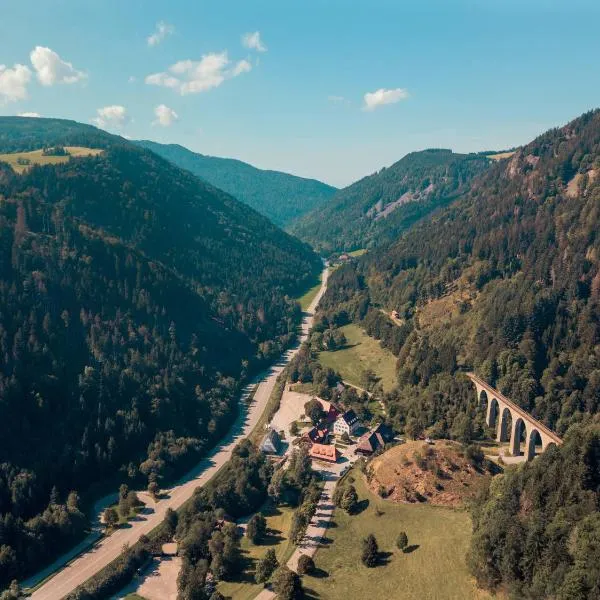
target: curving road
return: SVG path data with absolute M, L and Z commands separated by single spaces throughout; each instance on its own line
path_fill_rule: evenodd
M 147 534 L 163 521 L 167 508 L 178 509 L 192 496 L 196 488 L 207 483 L 230 458 L 235 445 L 249 434 L 257 424 L 265 409 L 279 374 L 298 351 L 301 343 L 306 339 L 313 322 L 314 311 L 325 291 L 329 272 L 326 267 L 323 272 L 321 288 L 304 315 L 301 326 L 301 334 L 297 343 L 284 354 L 278 363 L 259 376 L 244 389 L 241 399 L 242 403 L 257 385 L 252 403 L 240 415 L 225 438 L 199 464 L 171 489 L 164 490 L 166 497 L 156 502 L 148 502 L 145 513 L 130 523 L 131 527 L 119 529 L 109 536 L 100 538 L 99 515 L 94 524 L 94 530 L 86 540 L 43 572 L 23 583 L 23 587 L 32 587 L 56 571 L 54 575 L 30 595 L 33 600 L 60 600 L 120 555 L 124 544 L 134 545 L 142 534 Z M 112 497 L 107 497 L 95 505 L 101 510 Z M 88 547 L 97 540 L 95 545 Z

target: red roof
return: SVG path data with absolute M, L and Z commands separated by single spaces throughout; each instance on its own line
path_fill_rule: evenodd
M 336 462 L 339 454 L 337 449 L 332 445 L 326 445 L 314 443 L 310 449 L 309 454 L 312 458 L 334 462 Z

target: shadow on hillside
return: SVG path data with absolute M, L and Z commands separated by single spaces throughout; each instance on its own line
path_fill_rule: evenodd
M 417 544 L 413 544 L 408 546 L 402 551 L 406 554 L 409 554 L 417 550 L 417 549 L 421 546 Z

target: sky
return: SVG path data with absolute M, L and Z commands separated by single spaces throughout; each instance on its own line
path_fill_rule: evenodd
M 237 158 L 257 166 L 312 177 L 340 187 L 391 164 L 409 152 L 431 147 L 444 147 L 463 152 L 510 148 L 528 142 L 539 134 L 600 105 L 600 34 L 600 2 L 596 0 L 250 0 L 209 2 L 202 0 L 0 0 L 0 115 L 35 114 L 91 123 L 129 138 L 181 144 L 203 154 Z

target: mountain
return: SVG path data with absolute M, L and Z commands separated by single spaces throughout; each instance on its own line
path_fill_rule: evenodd
M 324 203 L 335 193 L 336 189 L 317 180 L 307 179 L 276 171 L 262 170 L 238 160 L 202 155 L 175 144 L 167 145 L 145 140 L 135 142 L 140 146 L 150 150 L 237 198 L 282 227 Z
M 600 529 L 600 279 L 600 109 L 546 133 L 494 165 L 476 179 L 456 202 L 422 221 L 393 244 L 379 248 L 332 274 L 322 306 L 330 324 L 356 320 L 398 356 L 398 388 L 385 399 L 388 414 L 397 427 L 411 434 L 427 431 L 430 435 L 470 440 L 484 438 L 485 424 L 472 387 L 460 371 L 473 370 L 565 438 L 565 445 L 551 450 L 533 462 L 494 480 L 488 493 L 477 502 L 474 514 L 475 533 L 469 563 L 481 586 L 504 589 L 519 598 L 597 598 L 600 587 L 597 540 Z M 399 311 L 394 323 L 385 313 Z
M 484 154 L 457 154 L 445 149 L 432 149 L 408 154 L 393 165 L 340 190 L 326 203 L 310 212 L 291 226 L 290 232 L 308 242 L 321 253 L 340 252 L 372 247 L 395 240 L 400 234 L 425 215 L 457 198 L 468 186 L 473 177 L 487 169 L 490 161 Z
M 77 539 L 85 525 L 77 492 L 87 495 L 93 485 L 109 479 L 137 484 L 171 477 L 195 461 L 222 435 L 237 414 L 237 392 L 249 373 L 263 367 L 291 340 L 300 317 L 300 307 L 289 298 L 309 286 L 322 266 L 319 258 L 306 246 L 245 205 L 149 151 L 88 126 L 56 120 L 0 118 L 0 152 L 73 144 L 104 150 L 94 157 L 51 156 L 65 161 L 60 164 L 32 165 L 20 175 L 0 161 L 0 492 L 0 587 L 34 569 Z

